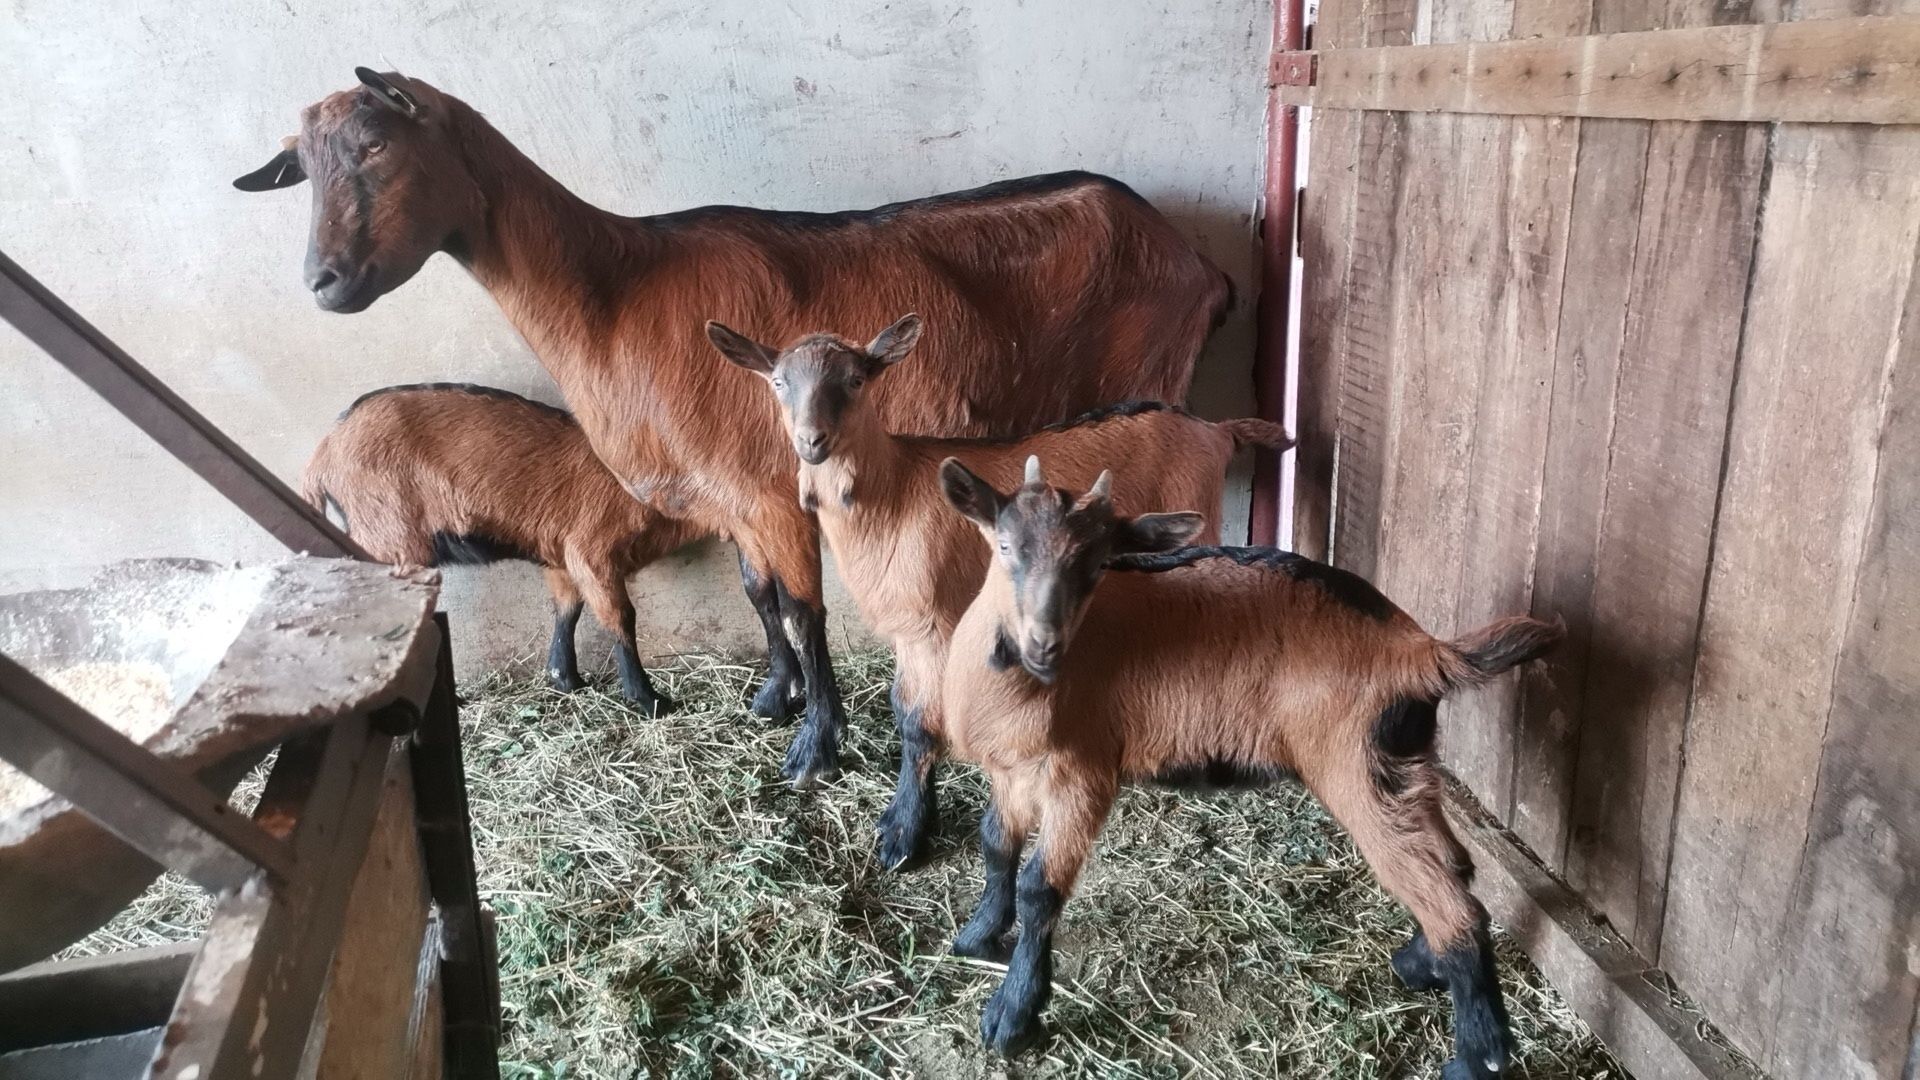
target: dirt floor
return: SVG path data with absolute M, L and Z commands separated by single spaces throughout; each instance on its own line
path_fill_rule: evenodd
M 755 674 L 748 666 L 691 656 L 656 672 L 656 681 L 683 706 L 665 719 L 643 718 L 601 688 L 562 696 L 536 682 L 499 680 L 466 688 L 467 764 L 483 888 L 498 913 L 509 1078 L 770 1076 L 965 1077 L 1435 1077 L 1449 1052 L 1450 1009 L 1444 996 L 1409 993 L 1392 978 L 1387 954 L 1412 931 L 1407 916 L 1378 890 L 1340 831 L 1296 788 L 1212 797 L 1139 789 L 1123 796 L 1090 871 L 1062 917 L 1049 1043 L 1010 1066 L 980 1048 L 976 1019 L 1000 969 L 946 953 L 980 886 L 974 832 L 985 785 L 971 768 L 948 767 L 942 792 L 943 821 L 928 864 L 901 875 L 880 870 L 871 854 L 872 824 L 890 794 L 895 739 L 887 709 L 888 662 L 879 655 L 851 656 L 840 666 L 851 720 L 843 778 L 827 791 L 796 795 L 776 780 L 791 725 L 752 718 L 742 705 Z M 1626 1075 L 1509 942 L 1499 954 L 1518 1049 L 1511 1075 L 1534 1078 L 1618 1078 Z M 110 949 L 180 937 L 204 923 L 204 905 L 189 888 L 158 889 L 87 946 Z

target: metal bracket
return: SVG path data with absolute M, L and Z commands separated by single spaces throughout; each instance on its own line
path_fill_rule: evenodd
M 1314 86 L 1317 73 L 1317 53 L 1313 51 L 1274 52 L 1270 63 L 1269 86 Z

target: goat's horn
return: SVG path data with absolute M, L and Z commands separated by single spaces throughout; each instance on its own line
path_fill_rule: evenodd
M 1040 462 L 1037 455 L 1031 455 L 1026 459 L 1025 467 L 1024 482 L 1029 485 L 1039 485 L 1044 483 Z
M 1112 477 L 1110 470 L 1103 470 L 1087 493 L 1091 498 L 1101 501 L 1109 501 Z

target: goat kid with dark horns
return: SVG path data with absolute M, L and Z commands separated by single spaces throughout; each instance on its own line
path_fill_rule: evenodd
M 1110 473 L 1080 496 L 1046 484 L 1037 458 L 1028 458 L 1024 485 L 1004 495 L 953 458 L 942 463 L 941 481 L 948 502 L 982 529 L 995 554 L 985 584 L 955 631 L 942 691 L 951 747 L 988 771 L 993 796 L 981 826 L 986 883 L 978 907 L 953 944 L 963 956 L 996 955 L 1017 914 L 1021 929 L 1004 980 L 983 1011 L 982 1038 L 1003 1053 L 1016 1053 L 1035 1040 L 1051 988 L 1051 935 L 1124 779 L 1222 788 L 1299 778 L 1350 834 L 1385 889 L 1412 911 L 1420 929 L 1393 957 L 1393 969 L 1411 989 L 1452 991 L 1457 1054 L 1442 1070 L 1445 1080 L 1489 1080 L 1505 1069 L 1509 1039 L 1485 911 L 1470 892 L 1471 862 L 1441 816 L 1442 785 L 1432 755 L 1438 701 L 1449 689 L 1481 683 L 1546 652 L 1564 635 L 1563 627 L 1523 617 L 1504 618 L 1456 642 L 1437 641 L 1360 577 L 1280 550 L 1261 548 L 1182 548 L 1204 524 L 1196 512 L 1118 517 L 1109 502 Z M 1022 848 L 1037 830 L 1037 847 L 1019 869 Z

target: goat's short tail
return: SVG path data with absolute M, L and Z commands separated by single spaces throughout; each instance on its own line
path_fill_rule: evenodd
M 305 501 L 317 510 L 325 513 L 328 494 L 314 464 L 311 462 L 302 472 L 300 479 L 300 494 Z
M 1295 440 L 1281 424 L 1257 418 L 1241 418 L 1221 422 L 1220 426 L 1228 432 L 1238 447 L 1251 445 L 1278 450 L 1286 450 L 1294 445 Z
M 1565 625 L 1559 620 L 1549 623 L 1523 616 L 1514 616 L 1501 619 L 1455 641 L 1437 643 L 1437 655 L 1441 677 L 1449 688 L 1483 683 L 1516 666 L 1544 655 L 1565 637 Z
M 316 510 L 327 516 L 344 530 L 345 513 L 328 489 L 328 475 L 332 461 L 332 435 L 323 438 L 301 472 L 299 486 L 301 497 Z
M 1211 321 L 1211 328 L 1217 329 L 1224 324 L 1229 314 L 1238 304 L 1237 288 L 1231 275 L 1215 268 L 1224 285 L 1224 296 L 1215 309 Z

